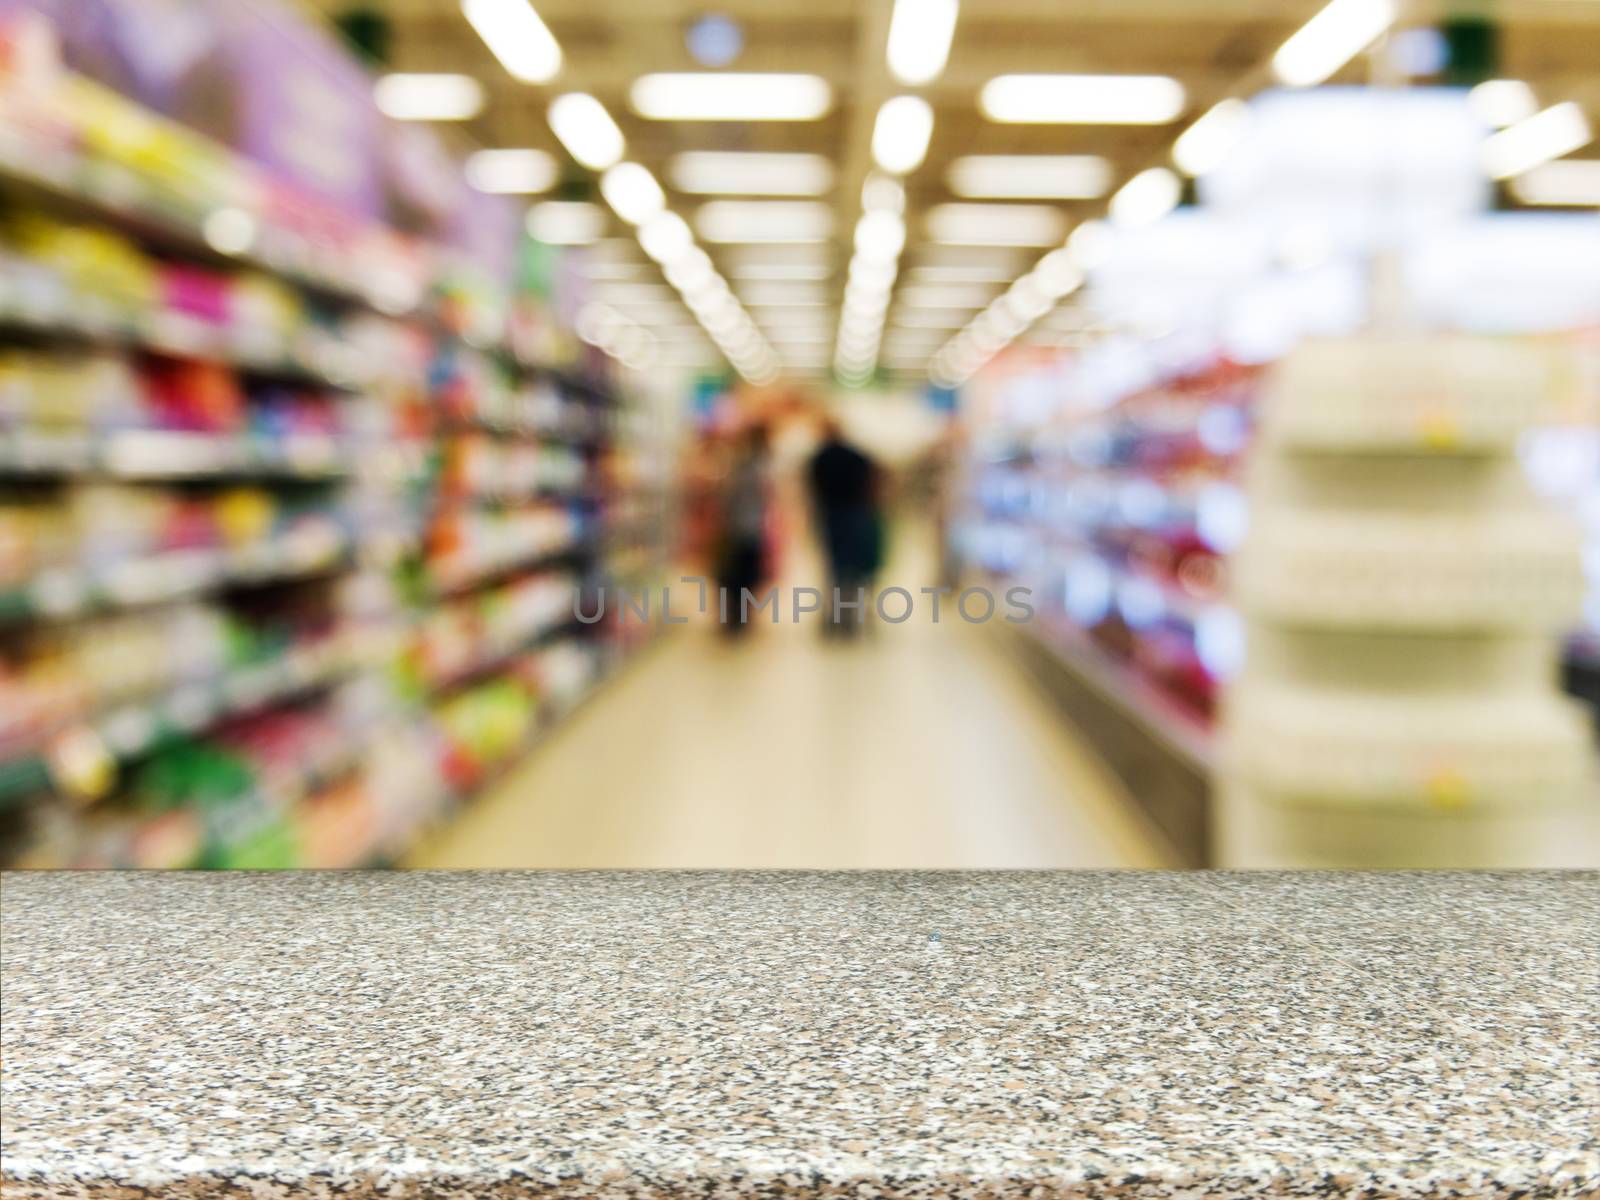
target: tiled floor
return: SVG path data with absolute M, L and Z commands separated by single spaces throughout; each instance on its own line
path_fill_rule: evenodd
M 673 630 L 572 717 L 515 772 L 424 845 L 409 864 L 424 867 L 1131 867 L 1168 865 L 1087 748 L 989 643 L 996 631 L 948 619 L 933 625 L 924 610 L 902 626 L 879 625 L 859 644 L 824 643 L 813 625 L 763 625 L 745 642 L 732 645 L 707 626 Z M 884 580 L 916 589 L 921 555 L 903 552 Z

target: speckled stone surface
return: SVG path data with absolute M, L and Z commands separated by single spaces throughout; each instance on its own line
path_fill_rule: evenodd
M 667 1197 L 1572 1197 L 1600 1195 L 1600 874 L 723 873 L 7 875 L 4 880 L 3 1120 L 5 1197 L 124 1196 Z

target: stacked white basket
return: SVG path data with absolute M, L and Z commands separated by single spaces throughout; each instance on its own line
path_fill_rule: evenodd
M 1575 624 L 1583 596 L 1578 533 L 1537 503 L 1514 456 L 1519 433 L 1553 418 L 1559 391 L 1556 349 L 1533 339 L 1377 333 L 1307 341 L 1283 362 L 1271 380 L 1250 487 L 1254 526 L 1236 561 L 1236 597 L 1251 627 L 1249 666 L 1228 697 L 1217 851 L 1222 863 L 1251 866 L 1554 866 L 1592 863 L 1593 748 L 1584 712 L 1556 688 L 1557 634 Z

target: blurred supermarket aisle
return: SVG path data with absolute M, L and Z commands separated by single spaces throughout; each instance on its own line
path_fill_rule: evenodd
M 710 628 L 690 627 L 673 633 L 563 726 L 521 768 L 424 845 L 408 865 L 442 868 L 519 867 L 1151 867 L 1168 865 L 1093 756 L 989 643 L 993 630 L 915 618 L 901 626 L 878 626 L 862 645 L 825 644 L 811 625 L 762 626 L 746 645 L 730 645 Z M 916 587 L 922 538 L 909 538 L 889 574 Z

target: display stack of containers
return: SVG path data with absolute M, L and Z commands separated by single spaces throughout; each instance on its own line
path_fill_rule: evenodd
M 1228 696 L 1218 848 L 1220 862 L 1243 866 L 1534 866 L 1585 862 L 1594 775 L 1586 716 L 1556 685 L 1560 635 L 1576 621 L 1583 597 L 1576 528 L 1537 502 L 1514 455 L 1518 434 L 1557 416 L 1557 350 L 1534 340 L 1375 334 L 1305 342 L 1280 365 L 1269 386 L 1249 487 L 1254 523 L 1235 563 L 1236 598 L 1249 622 L 1249 667 Z
M 1261 867 L 1453 867 L 1574 865 L 1594 861 L 1595 770 L 1586 713 L 1557 686 L 1561 637 L 1578 622 L 1583 590 L 1578 529 L 1537 500 L 1516 453 L 1529 429 L 1575 419 L 1569 344 L 1554 338 L 1458 332 L 1475 320 L 1471 303 L 1437 312 L 1415 270 L 1416 247 L 1450 236 L 1481 243 L 1476 211 L 1488 203 L 1479 156 L 1484 135 L 1459 93 L 1368 91 L 1268 98 L 1236 158 L 1205 191 L 1233 215 L 1254 214 L 1264 228 L 1314 227 L 1364 269 L 1368 282 L 1367 318 L 1359 330 L 1300 339 L 1268 377 L 1248 479 L 1251 526 L 1233 562 L 1234 597 L 1248 624 L 1247 665 L 1224 702 L 1214 855 L 1221 865 Z M 1490 314 L 1481 324 L 1504 329 L 1506 314 Z

